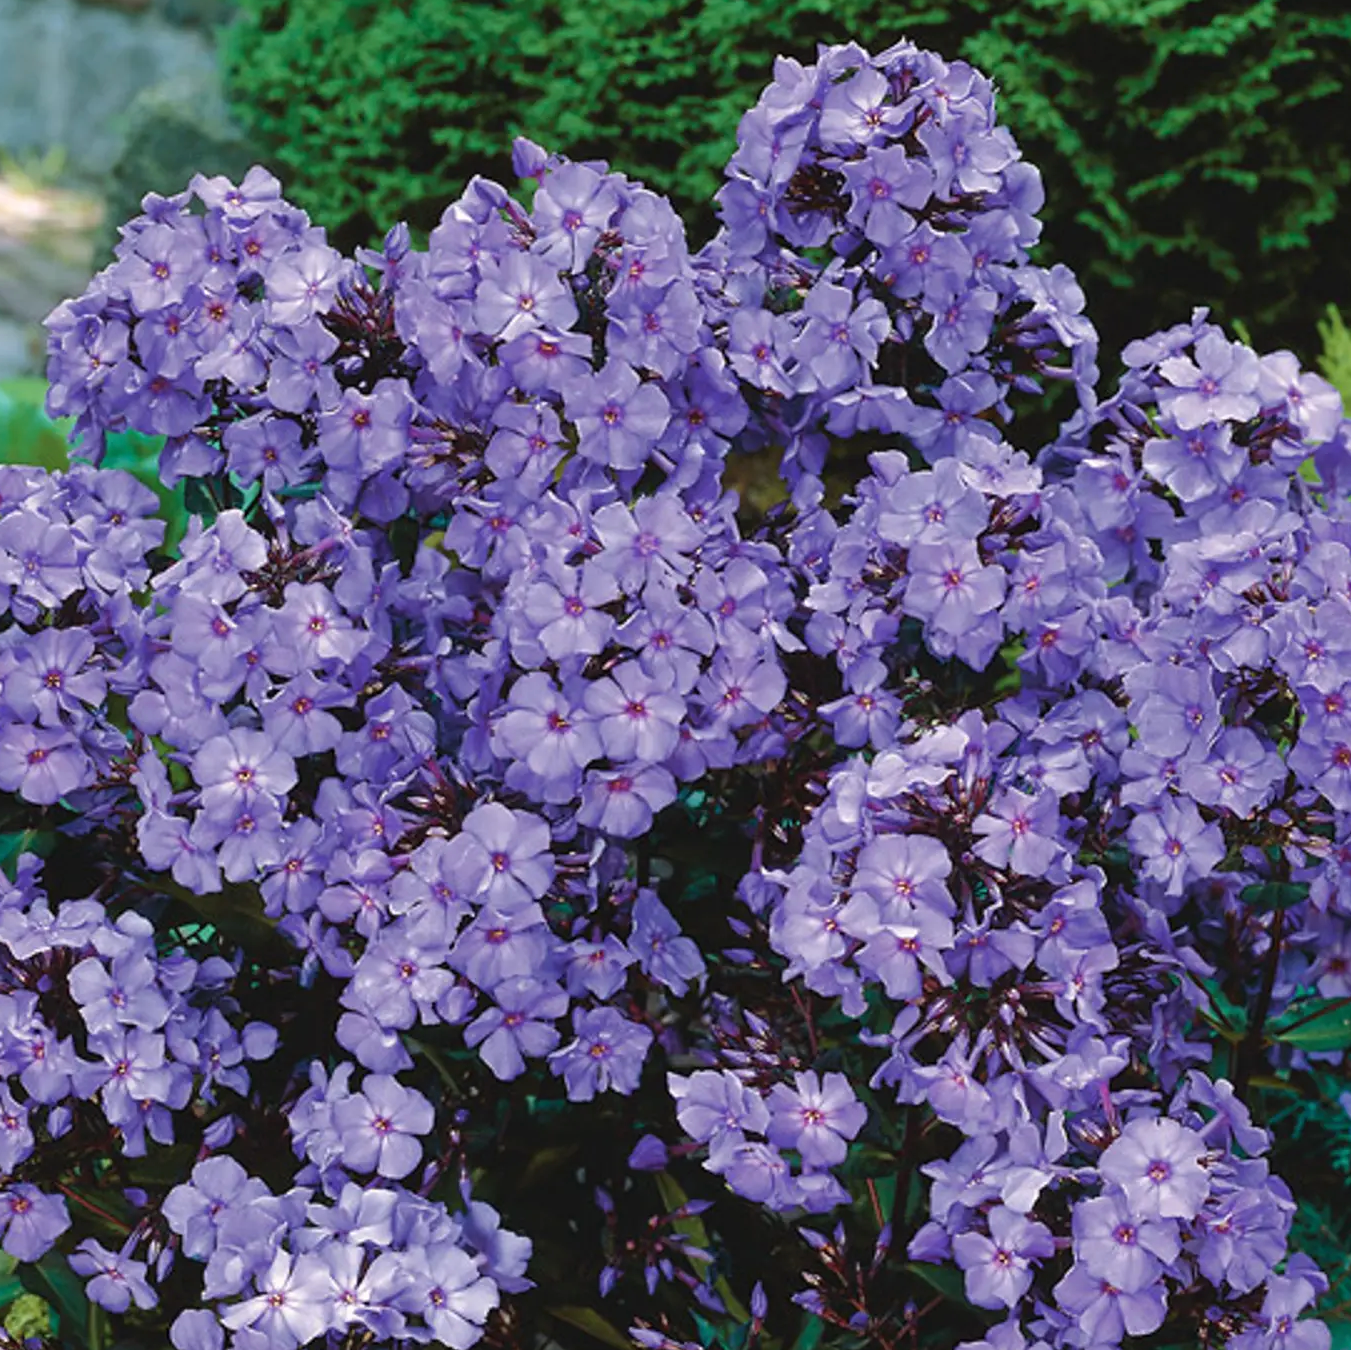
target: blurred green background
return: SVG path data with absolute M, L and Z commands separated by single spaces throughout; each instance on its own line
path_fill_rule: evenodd
M 753 103 L 780 52 L 811 61 L 818 43 L 854 38 L 876 51 L 902 37 L 975 64 L 997 82 L 1001 114 L 1046 180 L 1045 234 L 1038 261 L 1068 261 L 1083 281 L 1108 360 L 1131 338 L 1186 317 L 1194 304 L 1208 304 L 1221 322 L 1242 324 L 1259 348 L 1289 347 L 1312 363 L 1327 303 L 1351 304 L 1351 253 L 1346 246 L 1351 176 L 1351 7 L 1343 0 L 1005 0 L 885 4 L 856 0 L 0 0 L 0 47 L 11 70 L 0 82 L 0 375 L 41 373 L 40 313 L 108 259 L 118 223 L 136 211 L 143 192 L 179 190 L 195 168 L 235 175 L 263 160 L 343 248 L 370 242 L 399 218 L 425 233 L 474 172 L 510 181 L 510 138 L 521 133 L 574 156 L 600 157 L 674 197 L 697 245 L 716 227 L 711 207 L 742 111 Z M 93 158 L 77 131 L 84 30 L 146 72 L 101 91 L 110 101 Z M 4 326 L 19 290 L 28 350 L 6 368 Z
M 1259 347 L 1288 346 L 1311 356 L 1316 321 L 1328 300 L 1351 300 L 1351 253 L 1346 246 L 1351 170 L 1351 5 L 1303 0 L 964 0 L 960 3 L 867 3 L 862 0 L 244 0 L 223 44 L 227 96 L 240 123 L 257 140 L 292 195 L 349 247 L 401 218 L 426 231 L 471 173 L 509 178 L 509 137 L 519 132 L 574 156 L 601 157 L 673 197 L 698 244 L 713 230 L 711 204 L 740 117 L 769 79 L 776 53 L 812 60 L 817 43 L 853 39 L 876 51 L 905 36 L 948 57 L 967 58 L 997 82 L 1002 116 L 1044 175 L 1047 194 L 1042 262 L 1066 261 L 1078 271 L 1107 349 L 1188 315 L 1193 304 L 1208 304 L 1223 322 L 1243 321 Z

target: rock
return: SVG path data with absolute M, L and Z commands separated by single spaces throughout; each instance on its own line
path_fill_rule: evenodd
M 36 373 L 40 368 L 34 346 L 41 333 L 33 327 L 8 318 L 0 317 L 0 381 Z
M 182 191 L 196 173 L 224 175 L 238 181 L 261 156 L 231 122 L 218 88 L 207 97 L 195 82 L 174 79 L 138 94 L 123 120 L 124 148 L 113 166 L 106 198 L 105 227 L 95 266 L 101 267 L 110 261 L 120 225 L 140 213 L 142 199 L 149 191 L 169 195 Z
M 211 30 L 229 22 L 236 11 L 234 0 L 161 0 L 161 12 L 167 21 L 187 27 Z
M 40 154 L 55 146 L 66 147 L 69 171 L 87 180 L 102 180 L 122 147 L 120 118 L 143 89 L 171 78 L 185 80 L 197 89 L 195 99 L 219 94 L 220 80 L 214 43 L 206 30 L 171 23 L 151 6 L 141 12 L 81 4 L 71 0 L 0 0 L 0 52 L 4 53 L 4 72 L 0 79 L 0 144 L 17 156 Z

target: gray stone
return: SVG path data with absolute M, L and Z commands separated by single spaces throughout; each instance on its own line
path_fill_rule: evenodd
M 73 0 L 0 0 L 0 51 L 5 55 L 4 76 L 0 81 L 0 146 L 16 154 L 40 154 L 54 146 L 65 147 L 71 172 L 94 181 L 105 176 L 123 146 L 121 117 L 142 90 L 171 78 L 185 80 L 199 91 L 208 90 L 219 100 L 219 76 L 214 45 L 208 32 L 170 22 L 150 9 L 143 12 L 80 4 Z
M 123 119 L 123 149 L 113 166 L 107 193 L 103 245 L 95 262 L 101 267 L 110 257 L 118 236 L 117 227 L 140 213 L 142 198 L 151 191 L 168 196 L 183 190 L 195 174 L 224 175 L 238 181 L 259 158 L 257 152 L 231 122 L 218 88 L 209 97 L 189 81 L 178 79 L 148 89 L 138 95 Z
M 233 0 L 160 0 L 160 11 L 169 22 L 189 27 L 212 30 L 229 22 L 237 8 Z
M 39 367 L 34 348 L 40 332 L 33 327 L 8 318 L 0 317 L 0 380 L 38 373 Z

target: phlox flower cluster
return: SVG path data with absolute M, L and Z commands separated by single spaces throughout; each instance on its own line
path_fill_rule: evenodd
M 63 473 L 0 468 L 0 789 L 49 860 L 25 853 L 0 898 L 0 1246 L 22 1263 L 66 1259 L 93 1302 L 183 1349 L 528 1342 L 520 1321 L 539 1271 L 531 1211 L 493 1164 L 520 1119 L 582 1119 L 604 1147 L 558 1146 L 585 1202 L 562 1219 L 644 1347 L 683 1345 L 657 1306 L 732 1319 L 763 1251 L 722 1261 L 722 1216 L 748 1207 L 795 1243 L 808 1279 L 771 1302 L 755 1284 L 740 1346 L 797 1308 L 888 1350 L 920 1331 L 921 1312 L 874 1309 L 868 1290 L 903 1266 L 947 1264 L 994 1324 L 979 1350 L 1114 1346 L 1159 1332 L 1238 1350 L 1328 1350 L 1328 1330 L 1306 1314 L 1328 1282 L 1288 1241 L 1295 1205 L 1247 1099 L 1253 1078 L 1339 1063 L 1345 1049 L 1297 1034 L 1351 987 L 1351 427 L 1326 381 L 1232 340 L 1205 315 L 1128 347 L 1117 392 L 1099 398 L 1097 340 L 1072 273 L 1031 264 L 1042 194 L 977 71 L 904 42 L 874 57 L 851 44 L 787 61 L 741 125 L 713 241 L 693 252 L 669 203 L 621 174 L 516 143 L 523 198 L 476 178 L 419 249 L 404 227 L 345 259 L 263 169 L 146 200 L 104 273 L 50 317 L 50 411 L 73 417 L 80 461 Z M 105 434 L 128 428 L 165 437 L 159 475 L 211 501 L 170 555 L 152 491 L 99 464 Z M 779 454 L 787 500 L 758 516 L 723 485 L 734 454 Z M 843 1296 L 847 1233 L 812 1226 L 868 1191 L 881 1232 Z M 571 1289 L 545 1291 L 546 1329 L 597 1325 Z M 881 1213 L 877 1175 L 924 1179 L 913 1212 Z M 1216 991 L 1252 1019 L 1216 1054 Z

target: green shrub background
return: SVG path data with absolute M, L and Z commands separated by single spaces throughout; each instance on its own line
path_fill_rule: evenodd
M 817 43 L 854 38 L 876 51 L 903 35 L 950 57 L 963 56 L 997 80 L 1002 114 L 1046 179 L 1046 261 L 1063 260 L 1077 268 L 1108 348 L 1209 304 L 1221 321 L 1244 320 L 1258 346 L 1308 347 L 1326 302 L 1351 297 L 1351 256 L 1345 246 L 1351 166 L 1351 6 L 1339 0 L 975 0 L 923 6 L 843 0 L 240 0 L 239 18 L 225 38 L 226 79 L 236 114 L 269 153 L 290 194 L 346 248 L 364 242 L 399 218 L 425 232 L 473 172 L 510 179 L 509 139 L 518 132 L 577 157 L 602 157 L 674 197 L 698 243 L 714 229 L 710 200 L 734 141 L 737 119 L 769 78 L 776 52 L 812 60 Z

